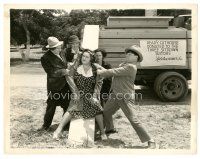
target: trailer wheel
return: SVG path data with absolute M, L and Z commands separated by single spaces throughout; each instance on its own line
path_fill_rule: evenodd
M 159 98 L 164 101 L 177 101 L 183 98 L 187 95 L 188 91 L 188 84 L 186 78 L 182 75 L 176 72 L 165 72 L 157 76 L 157 77 L 154 83 L 154 89 Z

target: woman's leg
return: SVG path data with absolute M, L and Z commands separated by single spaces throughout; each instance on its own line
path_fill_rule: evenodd
M 69 112 L 66 112 L 63 117 L 61 122 L 58 127 L 55 131 L 53 137 L 54 138 L 58 138 L 60 133 L 61 133 L 65 125 L 71 120 L 72 116 Z
M 107 138 L 106 134 L 105 134 L 103 120 L 103 116 L 104 115 L 100 114 L 95 117 L 97 122 L 99 126 L 99 128 L 101 132 L 101 136 L 102 140 L 106 140 Z

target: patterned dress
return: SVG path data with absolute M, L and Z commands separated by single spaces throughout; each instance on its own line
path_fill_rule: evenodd
M 78 89 L 81 93 L 80 94 L 80 101 L 79 105 L 81 105 L 82 109 L 81 111 L 76 111 L 78 110 L 72 107 L 70 110 L 67 111 L 74 117 L 72 118 L 83 118 L 85 119 L 94 117 L 99 114 L 103 114 L 102 113 L 103 110 L 101 105 L 100 102 L 98 104 L 94 104 L 91 102 L 93 93 L 94 93 L 94 90 L 96 82 L 96 77 L 93 72 L 93 76 L 89 77 L 86 77 L 81 74 L 80 74 L 76 71 L 75 70 L 74 77 L 74 81 Z

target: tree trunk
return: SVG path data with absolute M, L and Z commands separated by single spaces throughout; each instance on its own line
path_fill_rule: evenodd
M 19 49 L 19 53 L 21 54 L 22 60 L 24 62 L 26 62 L 25 49 L 21 48 L 23 49 Z
M 25 45 L 27 47 L 22 51 L 21 56 L 22 54 L 22 59 L 24 62 L 29 61 L 30 49 L 30 33 L 25 23 L 23 23 L 23 27 L 26 33 L 26 37 L 27 41 Z
M 21 56 L 22 54 L 22 59 L 25 63 L 25 61 L 29 61 L 30 49 L 30 31 L 28 29 L 27 25 L 28 17 L 24 17 L 27 15 L 23 15 L 22 11 L 21 13 L 21 21 L 26 34 L 26 38 L 27 40 L 25 46 L 26 46 L 26 50 L 22 51 Z
M 26 50 L 25 57 L 25 61 L 29 61 L 30 49 L 30 33 L 28 29 L 26 29 L 26 36 L 27 40 L 26 45 Z
M 21 55 L 22 59 L 22 61 L 25 61 L 25 58 L 24 49 L 20 48 L 20 45 L 17 44 L 16 46 L 18 51 Z

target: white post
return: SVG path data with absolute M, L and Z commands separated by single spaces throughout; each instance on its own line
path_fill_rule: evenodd
M 91 118 L 89 119 L 72 119 L 70 125 L 68 140 L 67 139 L 68 144 L 71 144 L 75 146 L 78 145 L 83 145 L 89 147 L 93 146 L 94 142 L 95 124 L 95 118 Z

